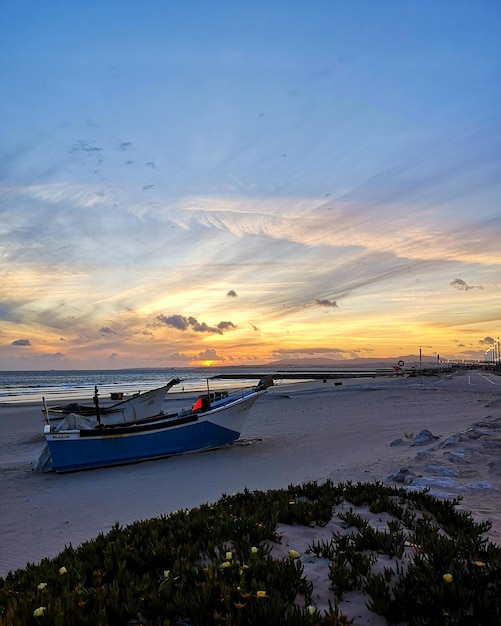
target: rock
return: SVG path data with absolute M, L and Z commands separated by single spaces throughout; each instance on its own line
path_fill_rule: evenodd
M 494 449 L 501 448 L 501 441 L 493 440 L 495 441 L 488 441 L 482 442 L 482 447 L 485 448 L 490 449 Z
M 416 438 L 411 444 L 411 446 L 424 445 L 436 440 L 440 437 L 432 435 L 431 431 L 426 429 L 422 429 L 418 434 Z
M 459 474 L 452 468 L 450 468 L 433 463 L 429 463 L 425 468 L 425 471 L 435 475 L 444 476 L 455 477 Z
M 472 451 L 468 450 L 456 450 L 449 453 L 448 456 L 449 461 L 456 463 L 471 463 L 473 455 Z
M 416 479 L 413 483 L 413 487 L 428 488 L 453 489 L 459 489 L 461 487 L 450 478 L 426 477 L 421 477 Z
M 390 447 L 393 446 L 402 445 L 404 443 L 402 439 L 400 438 L 398 438 L 390 443 Z
M 432 451 L 430 450 L 422 450 L 424 451 L 419 451 L 416 455 L 416 461 L 420 462 L 424 461 L 428 459 L 432 453 Z
M 496 490 L 497 488 L 494 484 L 489 481 L 480 481 L 482 482 L 474 483 L 470 483 L 466 486 L 471 489 L 488 490 Z
M 445 441 L 441 443 L 439 447 L 442 448 L 453 445 L 459 441 L 460 437 L 460 435 L 453 435 L 449 437 L 445 440 Z
M 407 468 L 400 468 L 400 470 L 388 478 L 393 481 L 398 483 L 402 483 L 407 485 L 411 484 L 416 477 L 416 475 Z

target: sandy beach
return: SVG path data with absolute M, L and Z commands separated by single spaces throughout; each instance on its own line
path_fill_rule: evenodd
M 0 445 L 0 576 L 46 557 L 53 557 L 69 544 L 75 546 L 109 530 L 115 522 L 124 524 L 215 501 L 222 495 L 241 491 L 246 487 L 252 490 L 265 490 L 313 480 L 353 481 L 396 480 L 413 488 L 427 487 L 440 497 L 463 496 L 462 508 L 472 511 L 477 521 L 491 520 L 490 540 L 501 544 L 501 377 L 476 371 L 426 378 L 345 379 L 341 384 L 320 381 L 274 386 L 255 404 L 239 442 L 217 450 L 124 466 L 60 475 L 33 471 L 44 444 L 42 434 L 43 424 L 40 404 L 0 405 L 1 440 Z M 433 436 L 422 441 L 416 436 L 426 428 Z

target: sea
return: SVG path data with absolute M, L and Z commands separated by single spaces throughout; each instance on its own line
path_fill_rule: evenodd
M 217 370 L 204 368 L 186 369 L 165 368 L 142 369 L 101 370 L 60 370 L 38 371 L 0 371 L 0 403 L 11 403 L 42 402 L 42 398 L 49 402 L 60 400 L 83 399 L 92 399 L 97 386 L 100 398 L 109 399 L 112 393 L 122 393 L 126 396 L 134 393 L 143 392 L 160 387 L 175 378 L 180 379 L 180 383 L 171 389 L 171 393 L 178 391 L 194 392 L 199 391 L 206 391 L 208 386 L 212 390 L 236 389 L 256 385 L 258 381 L 247 369 L 226 369 L 224 373 L 238 375 L 238 379 L 217 379 Z

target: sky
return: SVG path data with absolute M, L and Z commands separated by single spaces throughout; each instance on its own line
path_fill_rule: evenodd
M 0 0 L 0 370 L 257 365 L 277 361 L 400 357 L 420 353 L 442 359 L 482 359 L 501 334 L 501 8 L 500 0 L 352 0 L 284 0 L 84 1 Z

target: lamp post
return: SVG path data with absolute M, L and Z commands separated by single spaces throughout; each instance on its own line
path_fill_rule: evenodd
M 419 350 L 420 360 L 420 380 L 421 388 L 423 383 L 423 379 L 422 360 L 422 351 L 421 346 Z

